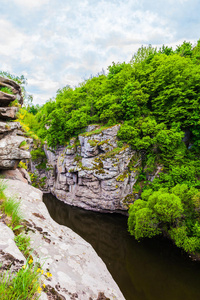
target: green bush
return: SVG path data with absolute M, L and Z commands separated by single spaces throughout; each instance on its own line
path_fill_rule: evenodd
M 41 148 L 37 148 L 39 149 L 35 149 L 31 151 L 31 157 L 33 161 L 35 161 L 39 159 L 43 159 L 46 158 L 46 155 L 43 149 Z
M 195 210 L 195 202 L 199 196 L 198 190 L 194 188 L 189 188 L 186 184 L 180 185 L 179 184 L 169 190 L 166 188 L 162 188 L 157 191 L 150 189 L 145 190 L 142 194 L 142 200 L 138 199 L 131 205 L 129 210 L 128 227 L 130 233 L 135 236 L 136 239 L 140 239 L 146 237 L 150 238 L 163 232 L 168 233 L 178 247 L 182 248 L 186 251 L 192 253 L 200 250 L 200 226 L 199 219 L 200 213 Z

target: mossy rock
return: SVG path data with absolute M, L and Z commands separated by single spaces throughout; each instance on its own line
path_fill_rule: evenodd
M 119 183 L 120 180 L 122 182 L 126 179 L 124 178 L 128 178 L 129 174 L 128 171 L 124 171 L 124 173 L 118 176 L 116 179 Z
M 91 147 L 96 147 L 97 146 L 99 141 L 97 140 L 88 140 L 87 142 L 89 143 Z

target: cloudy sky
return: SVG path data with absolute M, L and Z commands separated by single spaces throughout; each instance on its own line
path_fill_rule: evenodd
M 141 45 L 161 46 L 162 44 L 175 46 L 180 44 L 185 40 L 194 43 L 200 38 L 200 0 L 194 0 L 0 0 L 0 70 L 9 72 L 19 76 L 23 74 L 27 79 L 28 84 L 26 90 L 34 96 L 34 103 L 42 104 L 47 100 L 55 96 L 57 90 L 67 85 L 74 86 L 93 75 L 104 70 L 113 62 L 128 62 Z

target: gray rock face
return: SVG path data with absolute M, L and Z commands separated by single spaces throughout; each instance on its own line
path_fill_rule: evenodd
M 0 106 L 7 106 L 13 101 L 17 98 L 16 97 L 15 95 L 8 94 L 0 91 L 0 97 L 1 101 L 0 102 Z
M 16 113 L 18 112 L 19 108 L 17 107 L 0 107 L 0 119 L 5 120 L 15 120 L 16 118 Z
M 21 265 L 24 265 L 24 263 L 26 260 L 16 245 L 14 241 L 14 234 L 12 230 L 6 225 L 2 222 L 0 222 L 0 250 L 2 255 L 2 252 L 9 254 L 9 255 L 14 257 L 17 260 L 21 262 Z
M 133 185 L 135 184 L 139 165 L 137 155 L 129 146 L 125 145 L 121 148 L 117 147 L 117 135 L 120 125 L 115 126 L 105 129 L 98 133 L 88 131 L 87 133 L 79 136 L 76 142 L 72 139 L 68 147 L 60 147 L 54 152 L 46 148 L 45 150 L 48 162 L 48 167 L 50 169 L 41 175 L 47 177 L 45 189 L 51 192 L 59 199 L 69 204 L 91 210 L 98 211 L 107 212 L 127 210 L 126 196 L 132 193 Z M 38 172 L 33 163 L 31 171 Z M 134 168 L 135 163 L 137 166 Z
M 21 104 L 23 100 L 21 93 L 21 89 L 19 85 L 13 81 L 2 77 L 0 77 L 0 88 L 9 88 L 13 94 L 8 94 L 4 92 L 0 91 L 0 169 L 7 170 L 16 169 L 17 166 L 20 160 L 27 159 L 31 157 L 29 152 L 24 149 L 23 144 L 27 139 L 23 135 L 21 131 L 21 125 L 16 122 L 10 122 L 16 119 L 16 114 L 19 109 L 18 107 L 7 107 L 13 100 L 18 99 Z
M 20 148 L 20 146 L 25 139 L 23 136 L 18 136 L 11 133 L 7 134 L 9 135 L 4 135 L 0 141 L 0 169 L 16 169 L 17 166 L 20 160 L 30 158 L 31 156 L 29 152 Z
M 21 200 L 21 210 L 27 225 L 31 239 L 31 244 L 34 250 L 32 254 L 36 261 L 40 258 L 42 269 L 46 272 L 47 268 L 52 275 L 50 279 L 44 279 L 45 285 L 55 289 L 55 292 L 62 296 L 58 299 L 64 299 L 68 300 L 77 298 L 82 300 L 97 299 L 99 294 L 102 293 L 108 298 L 112 300 L 116 299 L 121 300 L 125 299 L 107 269 L 105 265 L 90 245 L 70 229 L 58 224 L 51 219 L 45 205 L 42 201 L 42 192 L 22 182 L 13 180 L 6 180 L 7 187 L 6 192 L 7 196 L 14 196 Z M 13 241 L 13 234 L 10 229 L 0 223 L 0 259 L 1 257 L 1 250 L 13 256 L 23 264 L 23 257 L 16 248 Z
M 19 122 L 8 122 L 10 123 L 2 122 L 0 120 L 0 134 L 4 133 L 8 133 L 7 134 L 11 132 L 15 131 L 21 128 L 21 126 Z

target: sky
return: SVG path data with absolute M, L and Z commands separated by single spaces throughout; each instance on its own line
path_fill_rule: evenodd
M 74 87 L 90 77 L 98 74 L 102 69 L 106 72 L 108 66 L 115 62 L 129 62 L 132 57 L 139 47 L 149 45 L 160 47 L 164 44 L 175 47 L 185 40 L 195 44 L 200 38 L 200 0 L 194 0 L 66 0 L 0 0 L 0 71 L 5 71 L 18 76 L 24 75 L 27 80 L 26 91 L 33 95 L 34 103 L 42 105 L 51 98 L 55 97 L 57 90 L 67 85 Z

